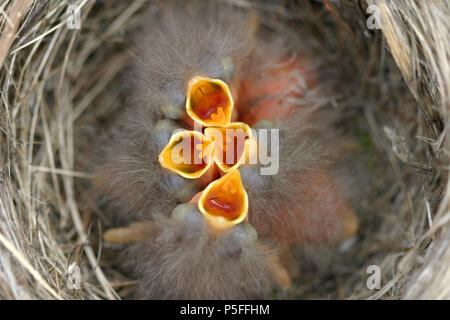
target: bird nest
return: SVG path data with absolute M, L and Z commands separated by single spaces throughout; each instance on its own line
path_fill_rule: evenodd
M 304 247 L 302 274 L 289 290 L 276 293 L 277 297 L 300 299 L 316 298 L 351 299 L 450 298 L 450 238 L 448 205 L 450 192 L 447 182 L 448 151 L 447 110 L 449 106 L 450 6 L 444 1 L 339 0 L 335 1 L 273 1 L 223 0 L 240 10 L 255 12 L 261 24 L 275 32 L 289 33 L 314 48 L 330 90 L 319 96 L 337 116 L 340 130 L 358 143 L 359 152 L 342 163 L 343 182 L 352 185 L 347 194 L 359 218 L 360 226 L 356 236 L 331 250 Z M 129 39 L 139 37 L 148 16 L 161 4 L 156 1 L 68 1 L 4 0 L 1 5 L 0 28 L 1 91 L 0 134 L 0 299 L 117 299 L 134 297 L 140 281 L 120 267 L 116 259 L 124 246 L 103 241 L 103 232 L 112 226 L 111 217 L 91 191 L 92 179 L 90 172 L 93 148 L 126 106 L 130 91 L 125 74 L 133 57 L 134 45 Z M 367 27 L 374 11 L 366 11 L 371 4 L 380 15 L 380 29 Z M 380 270 L 380 286 L 372 286 L 367 281 L 374 271 Z M 78 271 L 81 276 L 80 286 L 73 286 L 71 280 Z M 74 18 L 80 9 L 80 29 Z

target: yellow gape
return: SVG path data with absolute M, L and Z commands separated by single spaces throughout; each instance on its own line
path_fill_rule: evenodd
M 213 155 L 214 147 L 212 142 L 199 132 L 193 131 L 180 131 L 172 136 L 169 141 L 169 142 L 160 154 L 159 159 L 161 166 L 188 179 L 195 179 L 199 178 L 211 168 L 214 162 L 213 159 Z
M 198 76 L 196 76 L 189 81 L 188 86 L 186 104 L 187 115 L 197 122 L 205 126 L 224 126 L 230 123 L 233 109 L 233 100 L 228 85 L 221 80 Z
M 208 181 L 209 185 L 198 196 L 193 198 L 208 224 L 216 231 L 222 231 L 240 223 L 246 219 L 248 210 L 248 197 L 243 185 L 238 168 L 245 163 L 257 150 L 256 141 L 249 126 L 241 122 L 230 123 L 233 110 L 233 99 L 227 84 L 220 80 L 199 76 L 195 76 L 189 81 L 186 102 L 186 110 L 189 118 L 207 127 L 201 131 L 182 131 L 173 135 L 164 149 L 159 156 L 161 166 L 187 179 L 203 179 Z M 217 180 L 212 181 L 219 173 L 223 176 Z
M 203 215 L 210 226 L 218 231 L 225 230 L 235 225 L 240 223 L 246 219 L 248 210 L 248 197 L 241 180 L 239 171 L 235 169 L 226 174 L 219 179 L 212 182 L 208 186 L 203 192 L 198 202 L 198 206 Z
M 240 122 L 234 122 L 223 127 L 215 128 L 205 128 L 205 136 L 214 143 L 214 160 L 223 174 L 237 168 L 241 165 L 247 163 L 250 157 L 255 155 L 251 152 L 257 152 L 256 141 L 254 138 L 250 127 L 244 123 Z

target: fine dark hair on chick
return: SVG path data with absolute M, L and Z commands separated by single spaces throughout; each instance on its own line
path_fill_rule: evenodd
M 150 101 L 155 102 L 157 106 L 152 110 L 159 116 L 165 116 L 178 119 L 183 115 L 187 83 L 193 77 L 199 75 L 229 81 L 227 73 L 232 73 L 241 68 L 246 61 L 253 47 L 252 34 L 248 27 L 250 21 L 247 14 L 226 4 L 207 1 L 182 2 L 173 1 L 164 3 L 158 11 L 149 17 L 149 21 L 137 38 L 137 52 L 135 56 L 134 67 L 130 76 L 130 83 L 134 90 L 134 103 L 146 105 Z M 233 63 L 229 71 L 224 65 L 224 59 Z M 172 106 L 170 110 L 164 109 L 168 105 Z
M 339 135 L 335 127 L 335 117 L 326 112 L 300 108 L 287 120 L 275 122 L 275 127 L 280 129 L 279 170 L 277 174 L 259 177 L 257 183 L 253 182 L 259 173 L 260 166 L 248 167 L 242 167 L 241 173 L 249 198 L 249 221 L 260 229 L 262 233 L 272 237 L 289 235 L 294 242 L 304 244 L 333 244 L 342 239 L 343 229 L 341 214 L 351 209 L 346 202 L 335 180 L 338 173 L 333 171 L 334 165 L 345 150 L 346 140 Z
M 137 296 L 148 299 L 234 299 L 267 298 L 270 293 L 271 283 L 271 278 L 265 262 L 273 251 L 269 247 L 257 245 L 256 243 L 244 247 L 236 254 L 230 253 L 227 247 L 229 233 L 218 235 L 213 235 L 207 227 L 183 236 L 185 226 L 177 221 L 162 215 L 157 215 L 154 219 L 159 231 L 149 239 L 133 243 L 123 254 L 123 260 L 127 261 L 126 266 L 135 272 L 142 282 Z
M 118 212 L 119 220 L 124 222 L 149 218 L 152 209 L 168 215 L 180 199 L 187 201 L 202 187 L 193 182 L 168 173 L 158 164 L 158 155 L 161 151 L 161 141 L 157 142 L 154 130 L 158 121 L 166 117 L 180 119 L 181 115 L 172 110 L 184 110 L 185 88 L 189 79 L 195 75 L 203 75 L 215 78 L 227 78 L 226 72 L 237 70 L 244 62 L 252 48 L 250 33 L 243 32 L 248 20 L 242 11 L 231 8 L 227 5 L 207 2 L 196 2 L 194 6 L 175 1 L 166 3 L 150 15 L 148 24 L 136 38 L 138 47 L 134 62 L 128 75 L 128 86 L 132 93 L 117 125 L 118 129 L 99 143 L 95 160 L 96 184 L 109 211 Z M 223 59 L 232 60 L 232 70 L 226 70 Z M 187 191 L 181 196 L 176 192 L 183 188 Z M 179 127 L 184 126 L 180 120 Z
M 98 189 L 102 191 L 107 209 L 116 212 L 119 222 L 150 221 L 155 224 L 154 234 L 129 246 L 122 259 L 130 270 L 141 279 L 140 296 L 147 298 L 220 299 L 253 298 L 265 297 L 270 293 L 271 278 L 267 262 L 274 252 L 282 252 L 294 244 L 314 244 L 327 245 L 342 240 L 345 227 L 342 221 L 342 214 L 351 211 L 334 182 L 331 168 L 341 149 L 333 117 L 322 111 L 323 102 L 316 103 L 315 96 L 321 88 L 310 75 L 315 65 L 308 48 L 293 44 L 290 33 L 277 38 L 269 34 L 258 34 L 258 39 L 248 26 L 251 16 L 225 4 L 207 1 L 183 3 L 175 1 L 163 4 L 151 16 L 141 38 L 137 38 L 138 46 L 134 64 L 129 74 L 129 85 L 132 92 L 129 104 L 112 135 L 105 140 L 98 158 Z M 231 255 L 225 247 L 234 242 L 226 237 L 242 227 L 238 225 L 222 235 L 207 228 L 201 229 L 187 237 L 182 235 L 185 226 L 169 216 L 179 203 L 185 203 L 204 187 L 170 173 L 159 165 L 158 156 L 170 136 L 170 131 L 178 126 L 188 127 L 185 116 L 185 99 L 188 80 L 197 75 L 225 80 L 236 95 L 237 121 L 248 121 L 252 125 L 268 111 L 276 111 L 272 119 L 276 128 L 280 128 L 279 172 L 271 176 L 260 176 L 258 166 L 242 166 L 240 170 L 249 198 L 248 222 L 255 227 L 260 241 L 247 244 Z
M 128 112 L 120 127 L 107 138 L 107 142 L 103 143 L 96 153 L 95 182 L 96 188 L 101 194 L 101 203 L 105 204 L 105 210 L 119 222 L 126 222 L 151 218 L 150 212 L 155 209 L 161 211 L 171 211 L 176 205 L 174 198 L 162 188 L 162 183 L 164 172 L 158 161 L 158 151 L 154 143 L 151 128 L 152 124 L 151 119 L 147 124 L 142 118 L 133 116 Z

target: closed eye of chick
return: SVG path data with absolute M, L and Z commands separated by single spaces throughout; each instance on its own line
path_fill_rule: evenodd
M 292 286 L 300 268 L 290 253 L 294 245 L 334 245 L 356 234 L 359 223 L 340 185 L 335 182 L 333 166 L 346 151 L 344 139 L 337 134 L 332 116 L 307 102 L 307 96 L 318 91 L 318 77 L 314 72 L 312 54 L 304 47 L 295 44 L 289 33 L 271 33 L 261 25 L 254 13 L 216 2 L 197 1 L 179 2 L 165 2 L 142 29 L 138 39 L 139 47 L 129 79 L 131 91 L 130 102 L 113 132 L 98 149 L 95 186 L 107 213 L 114 217 L 117 225 L 103 234 L 106 241 L 127 244 L 120 257 L 124 267 L 140 280 L 137 298 L 202 299 L 231 299 L 268 298 L 274 288 L 285 290 Z M 279 133 L 278 149 L 279 169 L 273 174 L 262 174 L 265 164 L 248 162 L 251 153 L 260 151 L 262 136 L 273 140 L 272 129 Z M 227 130 L 243 133 L 243 144 L 230 144 L 240 139 L 229 135 Z M 231 151 L 235 153 L 228 161 L 219 158 Z M 178 152 L 180 146 L 187 147 Z

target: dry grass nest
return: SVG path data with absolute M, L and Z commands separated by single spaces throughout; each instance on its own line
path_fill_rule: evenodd
M 449 163 L 448 112 L 450 105 L 450 4 L 444 0 L 423 1 L 353 0 L 268 1 L 228 0 L 231 4 L 246 10 L 256 10 L 261 20 L 274 27 L 281 25 L 312 39 L 330 66 L 328 77 L 334 81 L 336 94 L 327 98 L 342 119 L 342 130 L 360 142 L 364 156 L 354 160 L 352 167 L 368 172 L 358 192 L 365 192 L 356 205 L 362 225 L 353 243 L 339 247 L 329 258 L 304 268 L 304 276 L 290 297 L 299 298 L 389 299 L 416 298 L 435 299 L 450 298 L 450 188 L 447 177 Z M 110 222 L 89 191 L 91 177 L 85 169 L 90 147 L 126 103 L 127 90 L 122 77 L 133 55 L 130 41 L 158 1 L 25 0 L 21 1 L 2 0 L 0 9 L 0 299 L 116 299 L 132 297 L 139 280 L 130 278 L 117 267 L 114 258 L 120 248 L 102 241 L 102 234 Z M 381 289 L 369 290 L 366 284 L 370 264 L 381 267 Z M 375 5 L 380 9 L 381 29 L 369 30 L 366 25 L 368 5 Z M 75 264 L 81 268 L 82 281 L 80 290 L 67 287 L 68 268 Z M 69 4 L 81 9 L 81 30 L 72 30 L 67 27 Z

